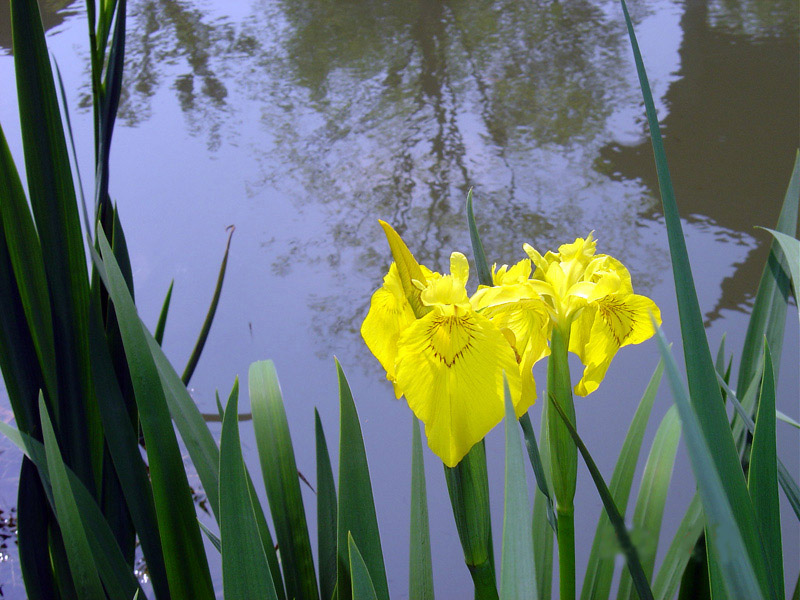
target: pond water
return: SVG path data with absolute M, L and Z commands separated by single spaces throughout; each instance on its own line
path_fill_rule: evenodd
M 349 377 L 363 426 L 392 597 L 406 598 L 411 421 L 406 403 L 396 401 L 379 365 L 360 340 L 359 326 L 390 259 L 377 219 L 393 223 L 422 263 L 442 271 L 452 249 L 470 253 L 463 203 L 471 185 L 489 261 L 520 260 L 523 241 L 546 250 L 594 230 L 601 251 L 616 256 L 631 269 L 636 289 L 661 305 L 666 335 L 678 342 L 679 331 L 665 231 L 640 95 L 619 5 L 614 1 L 517 2 L 258 0 L 129 0 L 126 79 L 112 154 L 111 195 L 118 203 L 130 248 L 140 314 L 153 327 L 169 283 L 176 280 L 164 348 L 180 369 L 188 357 L 210 300 L 229 225 L 236 225 L 224 291 L 206 349 L 190 387 L 202 410 L 215 413 L 214 391 L 225 394 L 253 360 L 273 358 L 279 371 L 300 470 L 314 482 L 313 408 L 320 412 L 336 464 L 338 414 L 334 354 Z M 645 0 L 630 5 L 652 84 L 712 349 L 727 331 L 728 349 L 739 349 L 769 240 L 755 225 L 774 226 L 798 144 L 798 15 L 795 1 Z M 620 351 L 599 391 L 575 402 L 579 429 L 607 478 L 643 388 L 658 359 L 654 341 Z M 63 73 L 84 181 L 90 181 L 93 161 L 85 12 L 82 2 L 45 0 L 42 4 L 50 48 Z M 471 582 L 462 558 L 439 461 L 426 451 L 436 594 L 441 598 L 471 598 Z M 4 597 L 24 598 L 14 547 L 14 508 L 19 455 L 5 440 L 0 447 L 0 583 Z M 0 0 L 0 119 L 15 157 L 21 158 L 7 0 Z M 576 511 L 578 577 L 582 578 L 601 502 L 581 466 Z M 798 327 L 790 311 L 779 383 L 779 409 L 798 418 Z M 662 554 L 695 490 L 690 465 L 680 450 L 662 532 Z M 503 458 L 501 429 L 487 437 L 495 531 L 501 532 Z M 798 570 L 798 529 L 791 511 L 784 505 L 786 580 L 793 586 Z M 794 474 L 798 471 L 797 433 L 779 424 L 779 452 Z M 242 426 L 251 471 L 259 472 L 250 423 Z M 662 388 L 647 439 L 672 401 Z M 304 488 L 309 520 L 314 523 L 313 491 Z M 0 417 L 11 420 L 7 399 L 2 398 Z M 541 408 L 536 404 L 530 411 L 537 427 Z M 545 382 L 541 364 L 535 370 L 540 388 Z

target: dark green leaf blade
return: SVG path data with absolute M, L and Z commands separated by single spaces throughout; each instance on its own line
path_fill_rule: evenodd
M 505 600 L 531 600 L 536 598 L 537 589 L 535 575 L 533 548 L 531 536 L 530 505 L 524 467 L 524 462 L 515 413 L 507 381 L 504 380 L 505 408 L 505 498 L 503 528 L 500 596 Z
M 223 421 L 220 445 L 220 534 L 224 597 L 233 600 L 248 600 L 257 594 L 271 600 L 278 600 L 259 533 L 250 496 L 241 447 L 238 424 L 238 393 L 230 396 Z
M 615 532 L 619 543 L 625 556 L 629 571 L 641 600 L 652 600 L 653 596 L 634 545 L 631 540 L 623 519 L 600 472 L 569 418 L 555 399 L 551 398 L 553 408 L 557 411 L 569 434 L 574 441 L 589 470 Z
M 347 600 L 351 595 L 351 580 L 348 535 L 363 549 L 364 560 L 374 586 L 378 600 L 388 600 L 389 595 L 384 562 L 366 454 L 360 425 L 350 388 L 340 364 L 337 359 L 336 364 L 339 386 L 340 414 L 339 494 L 337 528 L 338 565 L 337 570 L 337 591 L 339 600 Z
M 67 554 L 76 589 L 81 598 L 89 600 L 105 600 L 105 596 L 77 506 L 67 476 L 66 466 L 63 462 L 44 400 L 40 395 L 39 404 L 48 470 L 52 482 L 54 506 L 62 534 L 70 550 Z
M 166 325 L 174 284 L 174 278 L 170 283 L 170 284 L 163 302 L 155 330 L 153 336 L 160 346 L 163 341 Z
M 530 419 L 529 415 L 527 412 L 518 420 L 523 432 L 524 440 L 528 455 L 534 474 L 538 488 L 545 502 L 547 513 L 547 519 L 553 531 L 557 533 L 557 521 L 549 484 L 545 472 L 540 451 Z
M 778 486 L 775 405 L 775 384 L 773 364 L 768 344 L 764 344 L 764 371 L 751 452 L 748 485 L 756 518 L 764 543 L 764 550 L 773 580 L 773 585 L 779 598 L 785 598 L 784 585 L 782 539 Z
M 286 591 L 288 598 L 318 598 L 317 584 L 295 458 L 281 392 L 276 371 L 272 361 L 252 362 L 249 371 L 249 388 L 256 442 L 277 539 L 281 554 Z
M 687 447 L 702 500 L 707 521 L 706 532 L 714 537 L 713 545 L 728 593 L 733 598 L 763 599 L 764 595 L 756 577 L 751 555 L 745 547 L 745 541 L 734 517 L 732 508 L 723 485 L 720 470 L 713 461 L 712 453 L 708 447 L 686 389 L 681 379 L 663 332 L 659 329 L 657 339 L 675 401 L 680 415 Z
M 474 259 L 477 271 L 479 284 L 492 286 L 492 277 L 474 217 L 473 208 L 473 191 L 471 187 L 468 193 L 466 205 L 468 225 L 473 252 Z
M 144 327 L 136 311 L 127 286 L 113 253 L 102 230 L 98 230 L 98 241 L 103 257 L 103 263 L 109 286 L 109 294 L 114 304 L 130 370 L 149 458 L 154 500 L 159 522 L 170 588 L 176 597 L 213 598 L 213 588 L 181 454 L 172 424 L 160 378 L 144 332 Z
M 704 519 L 701 497 L 696 493 L 691 502 L 665 555 L 652 586 L 653 593 L 656 600 L 670 600 L 674 598 L 681 582 L 682 576 L 691 557 L 697 541 L 703 530 Z
M 336 586 L 337 568 L 337 498 L 334 478 L 324 431 L 318 411 L 315 408 L 315 433 L 317 488 L 317 522 L 320 593 L 322 600 L 332 600 Z
M 690 399 L 707 447 L 710 451 L 725 490 L 725 495 L 731 506 L 738 528 L 743 538 L 762 591 L 766 594 L 770 584 L 766 565 L 760 551 L 760 539 L 752 518 L 752 507 L 736 449 L 722 400 L 698 302 L 689 259 L 653 100 L 642 59 L 625 2 L 621 1 L 646 110 L 654 153 L 674 275 Z
M 548 501 L 538 486 L 534 493 L 533 523 L 532 528 L 535 568 L 538 598 L 542 600 L 550 600 L 552 592 L 553 564 L 554 533 L 549 514 L 552 509 L 547 505 Z M 542 402 L 542 409 L 540 435 L 541 445 L 540 457 L 545 480 L 549 489 L 550 449 L 547 422 L 547 402 Z M 548 502 L 552 505 L 552 499 Z
M 650 450 L 642 477 L 632 522 L 633 528 L 644 541 L 639 547 L 639 555 L 645 575 L 651 581 L 653 572 L 663 516 L 681 430 L 677 409 L 673 406 L 667 412 L 660 424 Z M 632 587 L 632 582 L 628 573 L 622 572 L 617 599 L 635 600 L 637 596 Z
M 647 425 L 663 373 L 663 362 L 660 361 L 651 377 L 634 415 L 625 438 L 609 485 L 609 489 L 615 502 L 621 513 L 626 512 L 633 479 L 638 461 Z M 614 552 L 609 551 L 609 543 L 614 530 L 607 513 L 603 511 L 598 519 L 581 594 L 581 600 L 603 600 L 609 597 L 614 572 L 615 562 Z
M 190 380 L 199 360 L 208 337 L 216 312 L 223 286 L 232 236 L 235 230 L 235 226 L 230 226 L 224 254 L 211 303 L 197 340 L 180 380 L 187 386 Z
M 353 600 L 377 600 L 377 596 L 369 571 L 361 554 L 352 536 L 348 533 L 347 544 L 348 542 L 349 561 L 351 577 L 352 596 Z
M 409 556 L 409 598 L 414 598 L 420 600 L 434 600 L 434 592 L 431 548 L 423 451 L 418 419 L 412 415 L 412 462 L 411 503 Z

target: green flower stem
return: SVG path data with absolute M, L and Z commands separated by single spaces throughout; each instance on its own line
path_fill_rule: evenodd
M 556 507 L 558 526 L 558 540 L 560 600 L 573 600 L 575 596 L 575 574 L 574 501 L 577 473 L 577 448 L 556 410 L 547 410 L 551 458 L 553 487 L 556 500 Z M 567 352 L 569 345 L 569 328 L 554 327 L 551 342 L 551 352 L 548 362 L 548 402 L 556 400 L 571 422 L 575 426 L 575 415 Z
M 568 508 L 557 506 L 558 535 L 557 533 L 558 544 L 559 570 L 559 599 L 574 599 L 576 594 L 575 557 L 574 516 L 574 509 L 571 504 Z
M 459 464 L 452 468 L 445 467 L 445 473 L 448 490 L 459 536 L 464 554 L 465 562 L 473 579 L 476 600 L 498 600 L 495 573 L 489 505 L 488 477 L 484 441 L 474 446 Z

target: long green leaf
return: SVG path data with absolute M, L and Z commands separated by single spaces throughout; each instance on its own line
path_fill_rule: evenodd
M 537 584 L 537 595 L 540 600 L 550 600 L 552 592 L 554 531 L 550 523 L 550 514 L 552 501 L 547 499 L 538 486 L 534 493 L 534 499 L 532 533 L 533 541 L 535 572 Z M 542 409 L 540 435 L 541 445 L 540 457 L 545 480 L 549 487 L 550 451 L 547 422 L 547 402 L 542 402 Z
M 799 521 L 800 519 L 800 488 L 780 458 L 777 458 L 778 480 Z M 743 402 L 739 402 L 734 392 L 725 386 L 724 382 L 720 377 L 720 383 L 727 391 L 737 414 L 741 419 L 742 426 L 746 428 L 751 435 L 755 433 L 755 423 L 749 415 L 747 408 Z
M 221 293 L 227 266 L 228 258 L 232 237 L 236 227 L 230 226 L 224 254 L 211 303 L 197 340 L 180 380 L 187 386 L 190 380 L 199 360 L 206 342 L 215 316 Z
M 675 281 L 690 399 L 704 438 L 724 487 L 726 497 L 733 511 L 733 515 L 743 538 L 762 591 L 766 596 L 770 585 L 768 573 L 760 547 L 761 541 L 752 516 L 752 507 L 723 404 L 698 302 L 689 259 L 660 132 L 654 104 L 647 77 L 625 1 L 621 1 L 646 110 L 654 153 Z
M 537 591 L 532 540 L 529 534 L 531 529 L 530 508 L 522 448 L 516 423 L 516 417 L 507 382 L 504 378 L 505 410 L 505 504 L 504 508 L 500 596 L 505 600 L 535 600 Z
M 760 531 L 764 542 L 765 553 L 773 580 L 773 585 L 779 598 L 785 598 L 784 586 L 783 561 L 778 484 L 775 403 L 775 384 L 773 364 L 768 344 L 764 344 L 764 373 L 758 407 L 758 414 L 756 422 L 751 453 L 748 485 Z
M 762 273 L 743 345 L 736 389 L 744 400 L 743 392 L 757 373 L 757 363 L 761 360 L 765 335 L 777 366 L 780 362 L 787 306 L 786 299 L 789 292 L 789 283 L 784 267 L 785 261 L 781 260 L 777 241 L 773 239 L 767 263 Z M 800 150 L 796 155 L 793 169 L 775 229 L 784 234 L 794 237 L 797 233 L 798 213 L 800 202 Z
M 116 598 L 129 598 L 138 585 L 131 568 L 127 564 L 101 511 L 94 499 L 75 473 L 66 466 L 66 475 L 99 575 L 106 589 L 113 590 Z M 52 507 L 56 504 L 51 483 L 51 476 L 44 444 L 25 433 L 15 429 L 4 423 L 0 423 L 0 432 L 19 448 L 31 462 L 36 465 L 45 485 L 43 491 Z M 26 582 L 26 589 L 30 585 Z
M 663 363 L 659 362 L 647 386 L 634 415 L 625 438 L 610 481 L 609 489 L 615 502 L 622 514 L 626 511 L 633 479 L 645 433 L 653 405 L 663 375 Z M 600 600 L 609 598 L 615 565 L 615 549 L 613 542 L 614 529 L 605 510 L 599 517 L 589 558 L 581 594 L 581 600 Z
M 688 392 L 683 383 L 663 332 L 659 329 L 657 339 L 675 401 L 680 415 L 689 455 L 702 500 L 707 521 L 706 533 L 714 538 L 714 546 L 727 591 L 731 598 L 763 599 L 764 595 L 761 590 L 750 555 L 745 546 L 744 538 L 734 517 L 732 506 L 727 497 L 722 478 L 699 424 L 699 420 L 691 403 Z
M 473 210 L 473 191 L 471 187 L 467 196 L 466 208 L 468 225 L 473 252 L 474 259 L 480 284 L 485 285 L 492 285 L 492 278 L 475 220 Z
M 376 600 L 378 599 L 373 582 L 366 564 L 352 536 L 348 533 L 347 541 L 348 545 L 349 561 L 349 569 L 351 574 L 352 600 Z
M 547 479 L 542 461 L 541 455 L 530 419 L 529 415 L 527 412 L 520 417 L 519 422 L 523 432 L 523 436 L 528 455 L 534 474 L 538 489 L 541 493 L 545 501 L 548 521 L 554 532 L 557 533 L 557 519 L 550 490 L 550 486 Z
M 418 419 L 412 415 L 412 463 L 409 561 L 409 598 L 414 598 L 420 600 L 434 600 L 434 592 L 430 534 L 423 452 Z
M 174 278 L 170 283 L 170 284 L 163 302 L 155 330 L 153 336 L 160 346 L 163 341 L 164 334 L 174 285 Z
M 337 498 L 333 473 L 327 444 L 321 420 L 318 412 L 315 408 L 315 437 L 317 485 L 317 527 L 320 593 L 322 600 L 329 600 L 333 598 L 336 586 L 337 570 Z
M 37 3 L 26 0 L 11 0 L 11 23 L 21 129 L 30 201 L 41 245 L 51 302 L 56 356 L 58 367 L 59 409 L 55 415 L 59 431 L 69 431 L 62 441 L 61 449 L 66 464 L 72 466 L 90 490 L 95 489 L 91 450 L 100 447 L 96 441 L 88 439 L 91 431 L 97 431 L 87 412 L 92 396 L 87 330 L 89 287 L 85 252 L 72 176 L 53 77 Z
M 44 400 L 40 395 L 39 405 L 48 469 L 52 484 L 55 509 L 61 532 L 70 550 L 67 555 L 77 591 L 81 598 L 89 600 L 105 600 L 104 592 L 75 500 L 67 476 L 66 466 L 63 462 Z
M 289 598 L 318 598 L 317 584 L 295 458 L 281 392 L 273 361 L 252 362 L 249 371 L 249 388 L 254 430 L 265 485 L 282 560 L 286 593 Z
M 567 431 L 572 438 L 586 465 L 594 482 L 615 532 L 620 546 L 626 559 L 627 565 L 637 591 L 641 600 L 652 600 L 653 596 L 634 545 L 627 530 L 623 519 L 603 478 L 592 457 L 569 418 L 555 398 L 551 396 L 551 404 L 564 424 Z
M 798 429 L 800 429 L 800 422 L 798 422 L 779 410 L 776 410 L 776 415 L 777 419 Z
M 652 586 L 653 593 L 656 600 L 670 600 L 674 598 L 680 584 L 682 576 L 691 557 L 696 542 L 703 530 L 704 520 L 701 497 L 696 493 L 689 506 L 665 555 Z
M 154 590 L 159 598 L 168 598 L 170 593 L 150 479 L 140 451 L 138 440 L 138 429 L 133 428 L 125 402 L 118 384 L 101 323 L 99 309 L 91 311 L 89 327 L 93 374 L 97 393 L 98 406 L 105 431 L 114 433 L 106 436 L 106 441 L 116 473 L 148 566 L 148 571 Z M 99 300 L 96 294 L 94 300 Z
M 337 592 L 339 600 L 349 600 L 352 594 L 348 537 L 350 534 L 363 551 L 364 560 L 379 600 L 388 600 L 389 595 L 384 562 L 366 454 L 360 424 L 351 392 L 342 368 L 337 359 L 336 364 L 339 386 L 340 416 L 339 473 L 339 492 L 337 530 L 338 549 Z
M 149 348 L 143 325 L 137 314 L 118 264 L 102 230 L 98 230 L 98 238 L 109 287 L 108 291 L 115 308 L 131 374 L 148 454 L 154 499 L 159 522 L 170 589 L 175 597 L 213 598 L 213 588 L 187 479 L 158 371 Z
M 782 251 L 791 275 L 792 283 L 796 304 L 800 305 L 800 274 L 800 241 L 792 237 L 781 232 L 766 228 L 763 228 L 767 231 L 772 234 Z
M 57 387 L 55 349 L 50 301 L 42 252 L 34 224 L 21 182 L 3 132 L 0 126 L 0 188 L 3 192 L 0 202 L 1 225 L 5 233 L 5 239 L 16 279 L 16 288 L 19 293 L 30 333 L 45 381 L 47 394 L 53 401 L 52 406 L 57 407 Z
M 645 574 L 650 581 L 653 573 L 662 519 L 671 478 L 681 430 L 677 409 L 673 406 L 666 413 L 656 433 L 643 473 L 633 517 L 633 528 L 640 536 L 639 555 Z M 632 587 L 632 582 L 628 573 L 622 572 L 617 599 L 635 600 L 636 595 Z
M 258 530 L 250 496 L 238 429 L 238 394 L 231 394 L 225 411 L 220 442 L 220 536 L 224 596 L 230 600 L 244 600 L 252 598 L 256 595 L 272 600 L 278 600 Z

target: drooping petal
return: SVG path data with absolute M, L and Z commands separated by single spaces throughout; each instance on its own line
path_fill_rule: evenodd
M 407 328 L 399 337 L 396 364 L 397 380 L 413 412 L 424 423 L 429 445 L 433 451 L 448 466 L 452 467 L 502 419 L 504 410 L 503 371 L 507 377 L 513 400 L 518 403 L 520 395 L 520 379 L 515 355 L 505 336 L 486 318 L 476 313 L 468 306 L 436 306 L 433 311 Z
M 651 313 L 659 325 L 661 322 L 660 311 L 653 301 L 645 296 L 632 294 L 607 296 L 586 306 L 583 311 L 572 323 L 569 350 L 577 354 L 585 366 L 583 376 L 575 387 L 575 394 L 585 396 L 597 389 L 618 349 L 622 346 L 639 343 L 649 338 L 655 333 L 650 317 Z
M 396 264 L 392 263 L 388 273 L 384 279 L 384 285 L 373 294 L 368 313 L 361 327 L 361 334 L 366 344 L 387 372 L 387 377 L 390 381 L 395 382 L 395 360 L 397 353 L 397 341 L 402 331 L 412 323 L 415 319 L 411 306 L 404 293 Z M 395 385 L 395 394 L 399 398 L 402 393 Z

